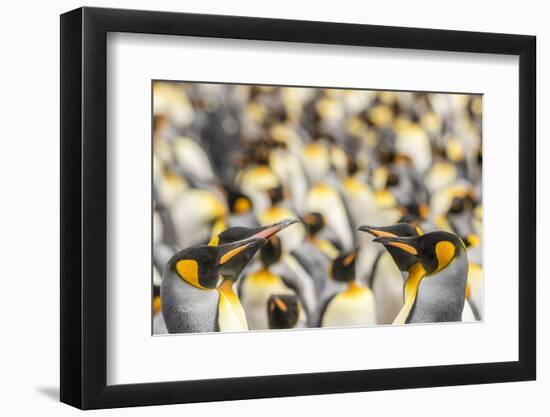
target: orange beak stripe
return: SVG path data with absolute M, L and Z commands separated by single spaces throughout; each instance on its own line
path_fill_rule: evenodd
M 417 255 L 418 253 L 416 249 L 414 247 L 404 243 L 400 242 L 387 242 L 387 244 L 392 246 L 397 247 L 413 255 Z
M 250 245 L 247 244 L 233 249 L 221 257 L 220 264 L 220 266 L 224 264 L 235 256 L 242 252 L 244 250 Z
M 386 231 L 372 229 L 368 229 L 377 237 L 398 237 L 394 234 Z

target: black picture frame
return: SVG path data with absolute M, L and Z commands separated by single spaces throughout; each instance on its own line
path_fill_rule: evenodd
M 337 393 L 532 380 L 536 377 L 536 40 L 534 36 L 272 19 L 84 7 L 61 15 L 61 310 L 61 401 L 79 408 L 86 409 Z M 121 32 L 277 41 L 514 55 L 519 56 L 519 278 L 519 361 L 474 364 L 233 378 L 107 386 L 106 381 L 107 370 L 106 315 L 107 284 L 107 180 L 106 41 L 108 32 Z

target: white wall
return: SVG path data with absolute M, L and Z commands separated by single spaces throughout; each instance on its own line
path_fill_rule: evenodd
M 73 415 L 75 410 L 57 402 L 58 384 L 59 222 L 59 179 L 59 14 L 82 5 L 76 1 L 62 0 L 53 5 L 46 2 L 4 2 L 0 28 L 2 86 L 0 90 L 2 152 L 0 165 L 2 198 L 0 202 L 2 279 L 0 309 L 2 336 L 0 344 L 0 410 L 17 415 L 34 411 L 44 415 Z M 550 177 L 550 165 L 540 166 L 544 155 L 550 151 L 548 143 L 539 139 L 549 134 L 549 123 L 541 117 L 550 95 L 548 84 L 541 76 L 544 69 L 548 75 L 550 28 L 543 2 L 526 0 L 507 6 L 504 2 L 456 1 L 451 3 L 436 1 L 353 2 L 343 0 L 305 3 L 296 1 L 203 0 L 196 2 L 168 1 L 88 1 L 86 5 L 303 19 L 530 34 L 538 36 L 538 60 L 539 214 L 550 209 L 549 193 L 542 194 L 542 182 Z M 539 267 L 539 365 L 537 382 L 293 398 L 103 411 L 99 415 L 198 415 L 293 415 L 310 412 L 315 415 L 336 415 L 348 412 L 361 415 L 460 416 L 465 414 L 544 415 L 550 410 L 546 396 L 550 390 L 550 367 L 544 353 L 549 351 L 550 325 L 550 304 L 542 305 L 543 295 L 550 293 L 550 287 L 543 267 Z M 539 217 L 539 236 L 549 231 L 550 223 L 545 215 Z M 547 242 L 539 239 L 539 266 L 545 261 L 541 257 L 549 248 Z

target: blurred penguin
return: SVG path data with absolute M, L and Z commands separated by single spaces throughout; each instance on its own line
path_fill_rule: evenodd
M 267 305 L 269 329 L 284 329 L 303 328 L 307 326 L 303 317 L 303 309 L 297 296 L 288 294 L 273 294 L 269 297 Z
M 346 284 L 346 289 L 336 294 L 325 302 L 320 309 L 320 323 L 321 327 L 364 326 L 377 324 L 375 299 L 371 290 L 357 283 L 355 277 L 355 260 L 358 252 L 355 249 L 340 256 L 333 261 L 330 271 L 332 279 L 342 282 Z
M 285 279 L 285 277 L 273 272 L 272 267 L 275 263 L 279 262 L 282 254 L 281 241 L 277 236 L 273 236 L 260 251 L 261 268 L 257 271 L 243 277 L 239 287 L 239 296 L 247 317 L 248 323 L 251 330 L 263 330 L 269 328 L 268 313 L 268 300 L 274 294 L 287 294 L 296 295 L 296 291 L 292 287 Z

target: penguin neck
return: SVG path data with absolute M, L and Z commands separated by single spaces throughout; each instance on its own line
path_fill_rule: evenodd
M 363 182 L 362 182 L 355 177 L 351 176 L 347 176 L 343 181 L 343 187 L 346 192 L 353 196 L 357 196 L 362 192 L 367 191 L 367 189 Z
M 330 241 L 323 239 L 320 238 L 316 236 L 311 236 L 308 238 L 320 251 L 331 259 L 335 259 L 338 255 L 339 253 L 338 251 Z
M 223 280 L 219 287 L 218 286 L 218 291 L 226 297 L 231 301 L 235 303 L 240 303 L 239 299 L 236 293 L 234 292 L 233 287 L 233 281 L 232 281 L 228 279 L 223 279 Z
M 468 267 L 467 257 L 464 251 L 461 250 L 455 258 L 443 269 L 431 275 L 425 277 L 419 285 L 412 310 L 407 319 L 408 323 L 446 321 L 444 322 L 460 321 L 464 305 L 466 293 L 466 286 Z
M 418 289 L 421 281 L 427 273 L 420 262 L 413 265 L 409 270 L 409 274 L 404 289 L 404 304 L 394 321 L 393 324 L 405 324 L 414 305 Z
M 218 288 L 219 295 L 218 312 L 218 326 L 220 331 L 246 331 L 249 329 L 244 309 L 237 294 L 233 291 L 233 281 L 228 279 L 224 279 Z
M 250 279 L 259 283 L 269 284 L 278 282 L 281 279 L 276 275 L 274 274 L 264 265 L 260 270 L 252 274 L 248 279 Z
M 272 223 L 284 218 L 292 217 L 293 213 L 290 210 L 279 203 L 275 203 L 265 211 L 264 216 L 267 223 Z
M 354 280 L 347 282 L 347 287 L 345 291 L 344 292 L 348 295 L 352 296 L 362 292 L 365 289 Z

